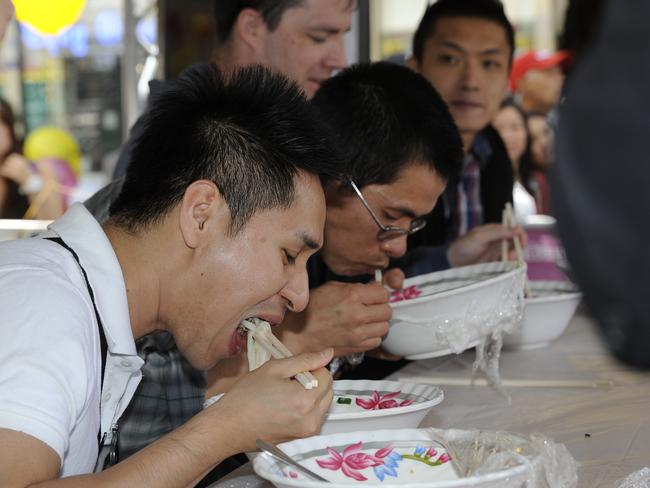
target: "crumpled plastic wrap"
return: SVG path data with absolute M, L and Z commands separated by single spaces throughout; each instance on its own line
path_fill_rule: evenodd
M 616 488 L 650 488 L 650 467 L 646 467 L 642 469 L 633 473 L 623 480 Z
M 556 443 L 541 434 L 532 434 L 528 436 L 506 432 L 488 432 L 476 430 L 461 430 L 451 429 L 443 430 L 430 428 L 426 431 L 436 440 L 440 441 L 457 463 L 456 467 L 460 469 L 463 477 L 488 474 L 517 466 L 522 466 L 518 473 L 507 480 L 500 480 L 494 484 L 494 488 L 560 488 L 576 488 L 578 479 L 576 463 L 569 451 L 563 444 Z M 491 484 L 481 484 L 481 488 L 492 488 Z M 638 488 L 635 484 L 624 488 Z M 639 488 L 643 487 L 648 485 L 639 485 Z

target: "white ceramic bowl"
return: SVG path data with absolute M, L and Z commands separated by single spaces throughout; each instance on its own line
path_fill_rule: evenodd
M 529 281 L 532 297 L 525 298 L 525 307 L 521 327 L 512 333 L 504 336 L 504 345 L 511 348 L 532 349 L 545 346 L 562 335 L 574 314 L 582 296 L 575 285 L 567 282 L 557 281 Z
M 393 295 L 393 299 L 404 298 L 391 303 L 393 315 L 389 332 L 382 345 L 386 351 L 411 359 L 421 359 L 461 352 L 475 345 L 498 328 L 517 323 L 520 319 L 523 308 L 523 286 L 526 269 L 513 262 L 491 262 L 426 274 L 405 280 L 403 290 Z
M 362 430 L 384 429 L 391 428 L 416 428 L 432 407 L 442 403 L 444 396 L 442 390 L 434 386 L 393 381 L 347 380 L 340 380 L 333 383 L 334 395 L 333 402 L 321 431 L 321 435 Z
M 362 431 L 313 437 L 289 442 L 279 445 L 282 450 L 302 465 L 331 481 L 331 483 L 315 481 L 265 454 L 258 455 L 253 462 L 255 472 L 279 488 L 346 488 L 351 485 L 380 486 L 386 488 L 451 488 L 472 487 L 495 488 L 520 479 L 520 483 L 506 486 L 523 486 L 528 476 L 528 466 L 523 462 L 512 467 L 480 475 L 462 478 L 456 473 L 445 449 L 429 435 L 426 429 L 397 429 L 393 430 Z

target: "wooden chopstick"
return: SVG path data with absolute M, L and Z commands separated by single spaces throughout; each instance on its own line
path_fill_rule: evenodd
M 290 350 L 274 335 L 266 330 L 257 328 L 256 324 L 249 321 L 243 321 L 242 323 L 248 332 L 252 334 L 254 339 L 275 359 L 283 359 L 294 356 Z M 318 387 L 318 380 L 309 372 L 301 372 L 294 377 L 305 389 L 312 389 Z
M 506 239 L 503 239 L 501 243 L 501 258 L 502 262 L 504 262 L 508 261 L 508 244 Z M 508 226 L 509 228 L 508 221 L 507 211 L 505 207 L 502 212 L 502 225 L 507 228 Z
M 554 379 L 501 379 L 502 386 L 507 387 L 536 388 L 610 388 L 617 385 L 613 380 L 576 380 Z M 398 380 L 402 382 L 428 384 L 438 386 L 491 386 L 489 382 L 483 378 L 457 377 L 437 377 L 415 376 L 398 377 Z
M 292 353 L 273 333 L 263 330 L 262 330 L 262 335 L 265 341 L 266 340 L 283 355 L 283 358 L 293 357 Z M 318 380 L 309 372 L 301 372 L 296 375 L 296 378 L 305 388 L 310 389 L 314 388 L 318 386 Z M 254 337 L 259 337 L 259 334 L 254 333 Z
M 525 263 L 523 256 L 522 246 L 518 236 L 514 234 L 513 241 L 518 263 L 523 266 Z M 507 201 L 505 210 L 507 226 L 509 228 L 515 228 L 515 223 L 512 205 L 509 201 L 508 203 Z M 524 292 L 526 297 L 530 297 L 531 293 L 529 284 L 527 276 L 526 276 L 524 284 Z

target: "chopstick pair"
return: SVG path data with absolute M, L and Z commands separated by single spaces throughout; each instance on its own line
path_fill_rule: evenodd
M 502 224 L 506 227 L 511 229 L 516 226 L 511 202 L 507 202 L 502 214 Z M 523 257 L 523 253 L 521 243 L 518 236 L 514 234 L 513 241 L 517 260 L 520 265 L 524 265 L 525 261 Z M 501 249 L 502 261 L 508 261 L 508 245 L 506 240 L 503 240 L 501 244 Z M 526 297 L 530 297 L 531 293 L 529 283 L 526 276 L 524 284 L 524 292 Z
M 265 349 L 274 359 L 284 359 L 294 356 L 291 352 L 275 335 L 264 328 L 259 327 L 253 322 L 245 320 L 240 323 L 248 332 L 252 334 L 257 343 Z M 294 378 L 306 389 L 312 389 L 318 387 L 318 380 L 309 372 L 300 372 Z

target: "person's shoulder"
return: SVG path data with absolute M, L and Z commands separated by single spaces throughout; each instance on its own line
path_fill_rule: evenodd
M 84 319 L 88 311 L 88 300 L 84 294 L 83 281 L 77 263 L 69 252 L 54 242 L 38 238 L 33 238 L 0 243 L 0 294 L 6 302 L 24 310 L 26 314 L 40 315 L 39 310 L 49 309 L 49 312 L 43 312 L 43 318 L 49 314 L 53 317 L 59 314 L 64 318 L 66 310 L 81 309 Z

